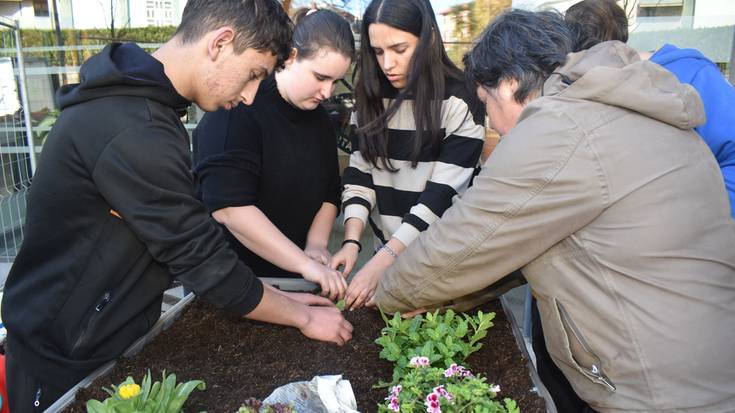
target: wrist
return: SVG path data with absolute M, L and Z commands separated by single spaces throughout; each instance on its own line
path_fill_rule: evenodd
M 362 249 L 362 245 L 359 240 L 350 238 L 346 238 L 341 245 L 343 249 L 347 246 L 354 248 L 352 249 L 356 248 L 358 254 Z
M 310 310 L 308 306 L 290 298 L 298 307 L 306 307 L 304 308 L 298 308 L 296 312 L 295 319 L 295 323 L 294 327 L 295 327 L 301 330 L 309 323 L 311 315 L 310 314 Z
M 326 249 L 327 247 L 328 242 L 322 241 L 311 240 L 307 240 L 305 247 L 305 249 L 310 249 L 308 248 L 315 249 Z
M 388 256 L 393 260 L 397 259 L 398 255 L 397 251 L 387 244 L 383 244 L 380 248 L 378 252 Z
M 303 275 L 308 272 L 310 267 L 312 266 L 315 261 L 309 257 L 306 253 L 302 253 L 304 254 L 301 254 L 300 261 L 297 267 L 297 272 Z

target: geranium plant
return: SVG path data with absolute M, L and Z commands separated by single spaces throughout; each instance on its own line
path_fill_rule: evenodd
M 102 402 L 90 399 L 87 403 L 87 413 L 177 413 L 182 411 L 184 403 L 195 389 L 204 390 L 206 386 L 202 380 L 194 380 L 177 384 L 175 374 L 166 375 L 164 370 L 162 380 L 152 383 L 150 370 L 142 380 L 141 385 L 136 384 L 133 378 L 129 376 L 125 381 L 118 386 L 112 385 L 112 389 L 103 388 L 110 396 Z
M 461 363 L 471 354 L 479 350 L 483 346 L 479 341 L 487 335 L 487 330 L 493 326 L 494 313 L 484 313 L 480 310 L 475 317 L 467 314 L 457 314 L 449 308 L 443 315 L 438 311 L 427 313 L 426 316 L 419 315 L 411 319 L 403 319 L 398 312 L 391 319 L 381 313 L 386 324 L 376 342 L 383 348 L 379 357 L 395 363 L 393 382 L 396 382 L 410 362 L 412 357 L 422 357 L 427 358 L 430 366 L 446 368 L 455 363 Z
M 513 399 L 505 398 L 502 402 L 494 399 L 500 391 L 500 386 L 488 384 L 485 378 L 479 375 L 473 375 L 470 370 L 460 365 L 452 364 L 445 369 L 428 366 L 422 356 L 415 356 L 409 364 L 405 373 L 398 384 L 392 386 L 384 404 L 378 405 L 378 413 L 399 412 L 410 413 L 414 412 L 445 413 L 471 412 L 476 413 L 521 413 Z

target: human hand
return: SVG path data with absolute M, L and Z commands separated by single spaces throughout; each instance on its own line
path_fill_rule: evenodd
M 347 289 L 345 300 L 345 308 L 351 311 L 364 305 L 372 298 L 379 282 L 388 267 L 374 260 L 375 256 L 355 275 Z
M 330 268 L 337 270 L 341 265 L 343 268 L 342 273 L 345 278 L 349 275 L 357 260 L 359 251 L 359 247 L 353 243 L 346 243 L 332 258 Z
M 341 346 L 351 339 L 353 328 L 351 324 L 345 320 L 341 313 L 337 308 L 333 307 L 311 306 L 307 307 L 307 321 L 304 325 L 300 327 L 300 331 L 307 337 L 318 340 L 333 342 Z
M 338 272 L 311 259 L 308 259 L 300 272 L 305 280 L 319 284 L 322 291 L 321 295 L 328 296 L 331 301 L 343 298 L 347 287 L 344 277 Z
M 324 265 L 329 267 L 331 265 L 332 257 L 326 247 L 322 246 L 318 246 L 311 244 L 307 243 L 304 252 L 308 257 Z

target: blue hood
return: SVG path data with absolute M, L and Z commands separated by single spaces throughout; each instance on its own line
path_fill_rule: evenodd
M 724 77 L 717 66 L 698 51 L 693 49 L 683 49 L 667 44 L 654 54 L 650 60 L 662 66 L 677 76 L 680 82 L 690 84 L 697 90 L 703 102 L 706 116 L 706 123 L 695 129 L 709 146 L 716 158 L 722 170 L 732 209 L 732 214 L 735 219 L 735 90 Z
M 660 65 L 668 68 L 669 65 L 676 65 L 678 70 L 671 70 L 679 78 L 682 83 L 691 83 L 691 80 L 696 74 L 700 70 L 705 66 L 710 66 L 717 68 L 715 64 L 707 58 L 699 51 L 695 49 L 679 48 L 670 44 L 665 44 L 649 59 Z

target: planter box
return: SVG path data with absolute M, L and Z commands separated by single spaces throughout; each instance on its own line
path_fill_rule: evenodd
M 134 357 L 143 349 L 145 345 L 151 341 L 159 334 L 170 327 L 177 318 L 183 314 L 183 310 L 195 299 L 194 293 L 190 293 L 164 313 L 151 330 L 144 336 L 139 339 L 128 348 L 123 355 L 124 358 Z M 81 389 L 86 388 L 96 380 L 104 378 L 115 367 L 116 361 L 110 361 L 92 373 L 62 396 L 60 399 L 46 409 L 44 413 L 52 413 L 61 412 L 74 402 L 77 392 Z
M 305 339 L 297 329 L 270 325 L 226 316 L 189 295 L 166 313 L 152 331 L 133 345 L 116 364 L 111 363 L 92 374 L 47 411 L 85 412 L 85 402 L 92 398 L 100 400 L 106 397 L 101 388 L 120 383 L 129 374 L 139 381 L 150 367 L 154 378 L 160 378 L 161 370 L 176 374 L 179 381 L 202 379 L 207 383 L 207 390 L 194 392 L 186 405 L 188 411 L 234 412 L 247 397 L 264 398 L 280 385 L 295 381 L 309 380 L 316 375 L 341 374 L 352 383 L 360 412 L 373 412 L 377 403 L 382 403 L 387 393 L 386 389 L 373 389 L 372 385 L 391 378 L 392 364 L 378 358 L 379 347 L 373 343 L 384 324 L 377 312 L 370 310 L 359 310 L 345 315 L 355 327 L 352 341 L 342 347 Z M 495 311 L 497 316 L 481 351 L 471 356 L 467 362 L 476 371 L 488 376 L 489 381 L 501 385 L 501 397 L 510 397 L 516 400 L 524 413 L 542 413 L 546 411 L 544 400 L 535 393 L 535 385 L 529 377 L 529 361 L 519 349 L 510 324 L 498 300 L 483 307 L 483 311 Z M 304 281 L 276 279 L 284 290 L 293 281 Z M 302 284 L 295 289 L 309 289 L 310 285 Z M 179 316 L 180 321 L 162 333 Z

